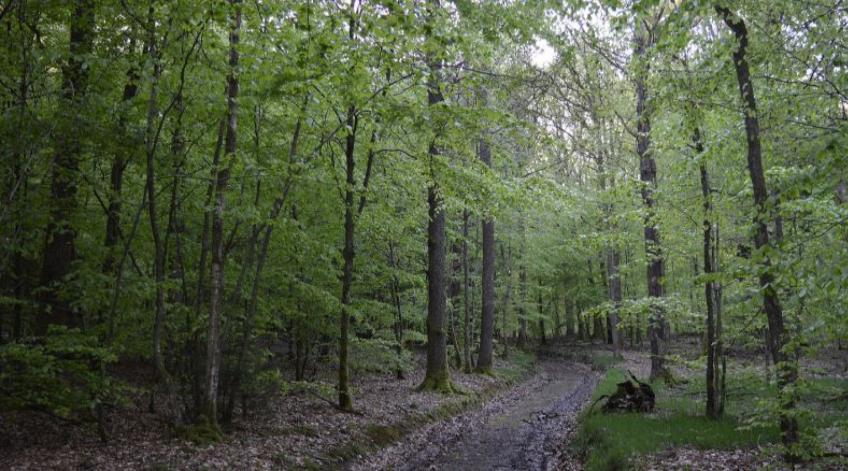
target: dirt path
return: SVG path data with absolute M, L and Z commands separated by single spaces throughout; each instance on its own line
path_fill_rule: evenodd
M 585 365 L 561 359 L 543 359 L 539 365 L 539 372 L 530 379 L 490 400 L 481 408 L 450 420 L 439 422 L 413 434 L 401 442 L 354 465 L 352 469 L 392 469 L 409 470 L 432 469 L 446 470 L 549 469 L 574 469 L 579 465 L 569 462 L 564 447 L 574 430 L 576 413 L 582 408 L 597 383 L 598 375 Z

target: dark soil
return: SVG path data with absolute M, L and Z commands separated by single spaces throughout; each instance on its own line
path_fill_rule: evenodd
M 539 371 L 534 377 L 495 397 L 481 408 L 456 418 L 433 424 L 375 455 L 355 464 L 353 469 L 399 469 L 403 470 L 436 469 L 467 470 L 518 469 L 578 469 L 580 464 L 571 461 L 563 446 L 574 432 L 576 415 L 587 402 L 600 376 L 585 364 L 561 359 L 550 358 L 540 361 Z

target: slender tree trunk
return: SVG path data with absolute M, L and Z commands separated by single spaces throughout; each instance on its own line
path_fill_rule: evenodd
M 462 252 L 462 242 L 455 239 L 451 245 L 451 258 L 450 262 L 451 274 L 448 286 L 448 297 L 450 300 L 450 310 L 448 311 L 449 337 L 448 341 L 453 347 L 453 366 L 458 369 L 462 367 L 461 349 L 459 343 L 458 328 L 461 290 L 462 262 L 461 258 Z
M 512 257 L 511 244 L 508 242 L 506 253 L 506 257 L 503 257 L 503 245 L 501 245 L 502 251 L 502 258 L 504 261 L 504 270 L 506 287 L 505 288 L 501 311 L 502 311 L 502 338 L 504 346 L 503 358 L 508 358 L 509 338 L 508 315 L 511 300 L 513 283 L 512 270 Z
M 609 299 L 614 307 L 608 316 L 609 326 L 610 342 L 612 345 L 614 354 L 618 354 L 618 351 L 621 347 L 620 331 L 618 327 L 619 321 L 619 312 L 622 302 L 622 287 L 619 267 L 620 263 L 620 254 L 617 248 L 610 247 L 607 252 L 607 262 L 606 266 L 607 270 Z
M 647 49 L 651 46 L 650 31 L 637 31 L 635 35 L 635 50 L 634 59 L 638 61 L 639 71 L 636 78 L 637 153 L 640 160 L 640 179 L 642 183 L 641 195 L 646 211 L 644 226 L 645 249 L 648 261 L 647 265 L 648 297 L 658 299 L 664 296 L 664 257 L 660 241 L 659 231 L 656 225 L 656 202 L 654 198 L 654 191 L 657 185 L 657 170 L 650 139 L 651 125 L 651 110 L 647 87 L 648 65 Z M 667 330 L 663 311 L 659 303 L 654 303 L 649 320 L 648 331 L 651 347 L 651 378 L 668 378 L 670 373 L 665 365 L 665 334 Z
M 171 379 L 165 365 L 162 343 L 166 313 L 164 280 L 165 276 L 165 250 L 159 225 L 159 220 L 156 193 L 156 156 L 158 140 L 157 119 L 159 115 L 158 100 L 159 80 L 162 72 L 159 56 L 155 24 L 155 12 L 151 2 L 148 12 L 148 36 L 146 46 L 152 67 L 146 119 L 145 145 L 146 163 L 146 184 L 148 215 L 154 249 L 153 271 L 154 276 L 155 294 L 153 332 L 153 362 L 160 381 L 169 392 L 169 399 L 174 399 L 171 393 Z
M 559 300 L 556 295 L 552 301 L 554 317 L 554 331 L 553 336 L 558 340 L 561 336 L 561 331 L 562 327 L 561 318 L 559 312 Z
M 44 306 L 37 319 L 36 330 L 37 335 L 45 335 L 49 325 L 54 324 L 77 327 L 81 321 L 67 300 L 61 296 L 61 286 L 69 274 L 76 255 L 76 231 L 71 222 L 71 218 L 77 207 L 77 179 L 82 151 L 82 138 L 84 131 L 81 106 L 87 93 L 90 68 L 86 65 L 87 57 L 93 50 L 95 31 L 95 4 L 93 0 L 78 0 L 73 5 L 70 17 L 70 43 L 67 63 L 62 68 L 62 83 L 61 102 L 57 118 L 61 126 L 55 134 L 51 171 L 51 190 L 50 194 L 51 212 L 45 234 L 41 283 L 44 288 L 43 300 Z
M 291 187 L 293 175 L 288 174 L 280 195 L 274 200 L 266 223 L 253 230 L 253 237 L 261 237 L 258 243 L 259 250 L 255 265 L 249 298 L 246 303 L 241 335 L 238 349 L 235 372 L 234 386 L 226 413 L 225 421 L 229 421 L 232 417 L 235 397 L 238 393 L 245 373 L 244 368 L 244 363 L 252 332 L 258 304 L 262 275 L 267 259 L 273 227 L 272 223 L 278 216 L 283 208 Z M 289 149 L 289 163 L 293 163 L 298 153 L 299 140 L 302 124 L 304 109 L 302 109 L 295 126 Z M 296 380 L 302 380 L 307 359 L 299 357 L 295 363 Z M 258 128 L 255 137 L 255 147 L 259 149 L 259 134 Z M 255 206 L 258 206 L 258 182 Z M 248 243 L 252 246 L 257 242 L 253 240 Z M 302 349 L 298 349 L 298 355 L 302 354 Z M 298 335 L 298 342 L 302 336 Z M 250 256 L 246 258 L 252 259 L 254 257 Z M 308 355 L 308 344 L 306 353 Z M 242 290 L 238 289 L 237 293 Z
M 463 210 L 463 239 L 461 248 L 463 277 L 463 303 L 464 311 L 463 334 L 464 341 L 463 346 L 464 372 L 469 374 L 472 369 L 471 347 L 472 339 L 472 334 L 470 296 L 469 272 L 468 249 L 469 223 L 469 214 L 467 210 Z
M 227 120 L 224 150 L 225 160 L 224 165 L 217 168 L 214 194 L 215 202 L 212 217 L 212 241 L 211 245 L 212 265 L 209 320 L 208 318 L 205 402 L 202 415 L 210 424 L 217 425 L 217 401 L 220 371 L 220 330 L 223 302 L 224 278 L 224 214 L 227 188 L 232 164 L 236 158 L 237 142 L 238 106 L 239 82 L 238 76 L 239 60 L 238 44 L 242 18 L 241 9 L 241 0 L 228 0 L 230 8 L 229 57 L 229 70 L 227 78 Z
M 404 337 L 402 309 L 400 295 L 400 285 L 397 275 L 392 275 L 392 294 L 395 307 L 395 314 L 394 331 L 396 343 L 397 364 L 396 371 L 396 378 L 400 380 L 404 379 L 404 372 L 401 363 L 403 348 Z M 390 240 L 389 245 L 389 258 L 390 266 L 395 270 L 399 270 L 399 262 L 395 254 L 394 244 Z
M 544 311 L 543 303 L 543 299 L 542 294 L 540 289 L 538 293 L 537 307 L 539 316 L 538 325 L 540 333 L 540 344 L 544 346 L 547 342 L 545 332 L 545 328 L 543 311 Z M 539 286 L 541 287 L 541 281 Z
M 570 339 L 575 337 L 577 333 L 575 314 L 574 304 L 573 299 L 570 299 L 566 293 L 565 304 L 564 308 L 565 310 L 565 325 L 566 329 L 565 333 L 566 337 Z
M 723 414 L 726 401 L 726 358 L 723 348 L 722 323 L 722 285 L 718 281 L 713 287 L 715 318 L 715 331 L 716 339 L 715 356 L 721 363 L 721 370 L 720 375 L 716 382 L 719 386 L 717 396 L 717 411 L 719 415 Z M 720 243 L 720 235 L 718 222 L 714 222 L 714 239 L 712 249 L 713 268 L 716 272 L 720 271 L 719 263 Z
M 740 96 L 744 107 L 744 119 L 747 141 L 747 162 L 752 185 L 755 208 L 755 230 L 754 243 L 757 250 L 762 250 L 770 247 L 768 227 L 769 218 L 768 195 L 763 167 L 759 125 L 756 100 L 746 55 L 748 44 L 748 31 L 744 20 L 733 13 L 727 8 L 716 5 L 715 9 L 735 36 L 738 46 L 733 53 L 733 58 Z M 769 344 L 773 361 L 777 368 L 778 387 L 780 399 L 780 423 L 783 444 L 786 448 L 786 460 L 797 461 L 799 457 L 797 446 L 800 437 L 798 423 L 794 413 L 797 399 L 795 389 L 798 376 L 797 360 L 790 355 L 784 349 L 789 340 L 773 272 L 772 262 L 767 255 L 763 258 L 759 278 L 763 299 L 763 308 L 768 319 Z
M 719 387 L 718 380 L 718 358 L 716 350 L 717 343 L 716 326 L 716 287 L 717 281 L 711 278 L 705 283 L 705 297 L 707 310 L 706 329 L 707 335 L 706 398 L 706 416 L 713 418 L 719 417 L 718 398 Z M 713 248 L 712 193 L 706 162 L 700 157 L 699 162 L 700 178 L 703 200 L 704 215 L 703 224 L 703 261 L 705 274 L 709 277 L 716 273 L 715 260 L 715 252 Z M 696 127 L 693 136 L 693 142 L 697 156 L 702 156 L 704 149 L 700 129 Z

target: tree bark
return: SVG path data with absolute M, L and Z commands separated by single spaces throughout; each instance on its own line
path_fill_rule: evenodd
M 621 346 L 620 332 L 618 327 L 619 321 L 618 313 L 622 303 L 622 287 L 619 267 L 620 265 L 620 253 L 616 248 L 610 247 L 607 252 L 607 262 L 606 266 L 607 270 L 608 282 L 609 299 L 614 307 L 608 315 L 610 342 L 612 345 L 614 354 L 617 354 Z
M 125 149 L 120 149 L 114 154 L 110 170 L 110 191 L 108 199 L 107 220 L 105 231 L 104 246 L 106 258 L 103 263 L 103 272 L 108 275 L 113 275 L 115 268 L 115 249 L 120 237 L 120 230 L 122 203 L 123 174 L 128 162 L 124 155 Z M 138 74 L 134 66 L 127 71 L 127 81 L 124 87 L 121 99 L 121 105 L 125 106 L 137 96 L 138 90 L 137 82 Z M 122 109 L 118 118 L 118 130 L 122 138 L 126 139 L 127 118 L 125 113 Z M 132 41 L 129 49 L 135 48 Z
M 451 274 L 448 286 L 448 297 L 450 300 L 450 310 L 448 311 L 449 335 L 448 341 L 453 347 L 453 366 L 458 369 L 462 367 L 462 352 L 459 342 L 458 326 L 460 314 L 460 296 L 462 293 L 461 279 L 462 273 L 462 241 L 455 239 L 451 245 L 451 255 L 450 264 Z
M 445 326 L 446 302 L 445 283 L 446 217 L 435 168 L 435 162 L 440 153 L 434 139 L 428 149 L 431 182 L 428 187 L 428 263 L 427 274 L 428 296 L 426 374 L 420 389 L 431 389 L 449 392 L 453 390 L 449 375 L 447 360 Z M 427 88 L 428 106 L 432 111 L 445 100 L 441 88 L 441 59 L 433 56 L 428 57 L 429 74 Z M 432 0 L 428 4 L 429 8 L 440 9 L 439 0 Z
M 707 312 L 706 324 L 707 342 L 706 391 L 706 416 L 713 418 L 719 417 L 719 400 L 720 388 L 718 372 L 719 367 L 717 351 L 716 306 L 717 299 L 716 294 L 717 282 L 710 277 L 705 285 L 705 297 Z M 699 162 L 700 179 L 703 201 L 704 214 L 703 219 L 703 263 L 706 276 L 711 277 L 717 272 L 713 236 L 712 192 L 706 162 L 700 157 Z M 693 143 L 697 157 L 704 153 L 704 148 L 700 129 L 696 127 L 693 136 Z
M 472 369 L 472 362 L 471 351 L 472 335 L 469 273 L 468 250 L 469 222 L 469 214 L 467 210 L 463 210 L 463 228 L 462 232 L 463 236 L 462 247 L 463 291 L 463 305 L 464 309 L 463 336 L 464 340 L 463 345 L 464 373 L 470 373 Z
M 646 212 L 644 223 L 644 237 L 647 260 L 648 297 L 658 299 L 664 296 L 664 257 L 656 224 L 656 202 L 654 198 L 654 191 L 657 185 L 657 173 L 656 164 L 651 147 L 651 111 L 647 87 L 648 67 L 647 49 L 651 46 L 650 31 L 641 31 L 637 30 L 635 34 L 635 48 L 634 59 L 638 61 L 638 70 L 636 77 L 637 154 L 640 161 L 640 179 L 642 183 L 641 195 Z M 654 303 L 649 320 L 648 331 L 651 347 L 651 379 L 668 377 L 669 373 L 666 367 L 664 358 L 666 325 L 662 308 L 658 303 Z
M 740 97 L 744 108 L 744 119 L 747 141 L 747 162 L 752 185 L 755 208 L 755 231 L 754 242 L 756 250 L 764 250 L 770 247 L 768 227 L 769 219 L 768 195 L 763 168 L 760 132 L 755 94 L 746 55 L 748 44 L 748 31 L 744 20 L 724 7 L 716 5 L 715 10 L 733 33 L 738 44 L 737 49 L 732 53 Z M 798 423 L 794 415 L 795 406 L 797 399 L 794 386 L 798 377 L 797 360 L 787 353 L 784 348 L 788 342 L 788 332 L 784 325 L 784 317 L 778 294 L 771 260 L 768 256 L 763 258 L 759 279 L 763 300 L 763 308 L 767 316 L 770 348 L 773 362 L 776 366 L 780 399 L 780 424 L 783 444 L 786 448 L 786 460 L 797 461 L 799 457 L 797 446 L 800 437 Z
M 242 19 L 241 0 L 228 0 L 230 9 L 229 18 L 230 25 L 229 38 L 229 69 L 226 81 L 227 107 L 227 118 L 223 165 L 216 168 L 214 195 L 215 201 L 212 217 L 212 241 L 211 245 L 212 265 L 210 300 L 207 339 L 206 379 L 203 418 L 213 425 L 217 425 L 217 401 L 220 372 L 220 328 L 223 303 L 225 250 L 224 229 L 224 214 L 226 199 L 226 192 L 229 181 L 232 163 L 236 158 L 237 142 L 239 80 L 238 76 L 239 58 L 238 46 Z
M 44 291 L 43 299 L 44 307 L 37 318 L 36 334 L 45 335 L 49 325 L 54 324 L 76 327 L 80 325 L 80 320 L 68 301 L 62 298 L 61 289 L 76 257 L 76 230 L 72 225 L 71 218 L 77 207 L 77 177 L 82 151 L 83 121 L 80 116 L 82 103 L 87 93 L 90 67 L 86 64 L 87 56 L 93 51 L 95 31 L 95 4 L 93 0 L 79 0 L 74 3 L 70 16 L 69 32 L 70 36 L 69 53 L 66 64 L 62 68 L 62 84 L 61 101 L 57 118 L 61 126 L 55 134 L 51 171 L 51 190 L 50 194 L 51 212 L 45 235 L 41 281 Z
M 350 322 L 349 308 L 351 300 L 351 292 L 355 254 L 355 223 L 354 219 L 355 163 L 355 146 L 358 123 L 355 107 L 351 105 L 348 110 L 347 121 L 348 130 L 345 151 L 346 173 L 344 231 L 344 239 L 342 281 L 339 350 L 338 387 L 338 405 L 341 410 L 353 411 L 353 404 L 349 389 L 348 350 L 348 341 Z M 353 15 L 351 15 L 351 37 L 353 34 Z
M 482 302 L 480 348 L 476 368 L 478 372 L 491 374 L 493 365 L 493 342 L 495 307 L 495 282 L 494 278 L 495 266 L 495 232 L 493 216 L 489 214 L 483 218 L 482 223 Z M 480 139 L 478 146 L 478 157 L 490 169 L 492 165 L 491 152 L 488 142 L 484 139 Z M 484 90 L 482 94 L 484 107 L 486 103 L 486 95 Z
M 153 362 L 160 382 L 165 385 L 170 394 L 171 378 L 166 368 L 162 348 L 162 341 L 166 312 L 164 278 L 165 251 L 159 226 L 157 201 L 156 196 L 156 174 L 155 165 L 158 140 L 157 119 L 159 114 L 158 103 L 159 80 L 162 72 L 156 36 L 154 9 L 151 2 L 148 12 L 148 34 L 146 45 L 152 68 L 146 118 L 145 144 L 146 166 L 146 174 L 145 189 L 147 193 L 148 215 L 154 249 L 154 261 L 153 265 L 155 292 L 153 332 Z
M 520 239 L 519 256 L 520 260 L 519 265 L 519 292 L 518 317 L 519 324 L 518 341 L 519 348 L 523 348 L 527 345 L 528 338 L 526 312 L 525 308 L 527 295 L 527 274 L 525 257 L 526 255 L 526 230 L 524 223 L 523 216 L 520 216 Z

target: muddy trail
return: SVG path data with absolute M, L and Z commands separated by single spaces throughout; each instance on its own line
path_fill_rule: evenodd
M 353 465 L 352 470 L 387 469 L 412 470 L 430 469 L 449 470 L 518 470 L 578 469 L 580 464 L 571 462 L 565 447 L 574 431 L 576 415 L 586 403 L 598 381 L 599 375 L 586 364 L 546 355 L 540 358 L 535 374 L 531 378 L 492 398 L 481 407 L 454 418 L 435 423 L 407 437 L 402 441 Z

